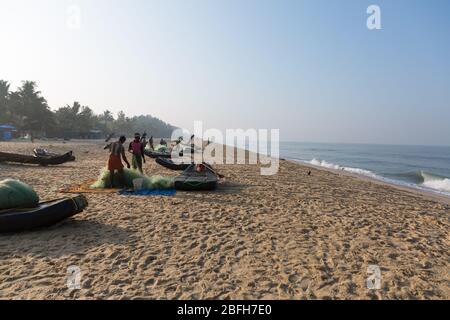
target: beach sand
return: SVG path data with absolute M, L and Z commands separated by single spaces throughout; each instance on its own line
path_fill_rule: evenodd
M 281 160 L 279 175 L 265 177 L 260 175 L 260 167 L 250 165 L 216 166 L 226 177 L 216 192 L 200 193 L 179 192 L 173 197 L 127 197 L 114 194 L 88 194 L 89 206 L 83 213 L 49 229 L 10 235 L 0 235 L 0 298 L 5 299 L 349 299 L 450 299 L 449 255 L 450 205 L 446 199 L 395 187 L 342 173 L 312 168 Z M 40 142 L 36 143 L 0 143 L 0 151 L 30 153 L 34 147 L 42 146 L 58 152 L 74 151 L 78 161 L 55 167 L 44 167 L 8 164 L 0 164 L 0 179 L 9 178 L 19 179 L 33 186 L 43 201 L 64 196 L 57 191 L 65 185 L 96 179 L 108 156 L 100 142 Z M 68 267 L 73 265 L 81 268 L 81 290 L 69 290 L 66 284 Z M 366 283 L 369 265 L 379 266 L 381 273 L 381 289 L 368 290 Z M 147 174 L 178 175 L 150 161 L 144 166 Z

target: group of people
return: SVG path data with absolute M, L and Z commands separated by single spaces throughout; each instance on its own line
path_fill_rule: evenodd
M 128 148 L 128 152 L 132 154 L 132 158 L 131 165 L 127 158 L 124 145 L 126 141 L 126 136 L 121 136 L 118 141 L 112 143 L 104 147 L 106 151 L 107 148 L 110 152 L 108 163 L 108 169 L 110 173 L 110 182 L 111 188 L 113 185 L 113 180 L 115 171 L 117 171 L 119 175 L 119 183 L 124 186 L 124 167 L 122 160 L 126 164 L 128 169 L 132 168 L 139 171 L 139 172 L 143 173 L 143 163 L 146 163 L 145 154 L 144 150 L 147 144 L 146 137 L 145 133 L 142 137 L 140 133 L 136 133 L 133 141 L 131 141 Z M 153 137 L 151 137 L 148 143 L 152 149 L 153 147 Z
M 148 144 L 153 151 L 154 149 L 153 135 L 147 143 L 146 139 L 147 135 L 145 132 L 141 137 L 141 133 L 135 133 L 134 140 L 129 143 L 128 152 L 132 154 L 132 158 L 131 165 L 127 158 L 124 145 L 126 141 L 126 136 L 121 136 L 118 141 L 106 145 L 104 149 L 110 151 L 108 162 L 108 169 L 110 173 L 110 184 L 112 188 L 113 186 L 114 173 L 117 171 L 119 176 L 119 181 L 120 185 L 124 186 L 124 167 L 122 160 L 126 164 L 128 169 L 133 168 L 143 174 L 143 164 L 146 163 L 145 149 Z M 191 152 L 194 153 L 194 134 L 191 138 Z M 167 142 L 162 138 L 159 145 L 167 146 Z M 177 141 L 177 145 L 181 143 L 182 137 Z M 208 139 L 208 146 L 210 142 Z

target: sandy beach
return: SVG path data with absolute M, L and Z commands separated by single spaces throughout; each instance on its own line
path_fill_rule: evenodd
M 449 255 L 450 205 L 448 199 L 396 187 L 343 173 L 308 167 L 287 161 L 281 161 L 279 175 L 265 177 L 260 175 L 260 167 L 250 165 L 216 166 L 225 177 L 216 192 L 198 193 L 177 192 L 175 197 L 128 197 L 115 194 L 86 194 L 90 205 L 83 213 L 49 229 L 10 235 L 0 235 L 0 299 L 404 299 L 450 299 Z M 28 143 L 0 143 L 0 151 L 30 153 L 33 148 L 41 146 L 60 152 L 73 150 L 78 161 L 55 167 L 42 167 L 26 165 L 0 164 L 0 180 L 7 178 L 19 179 L 33 186 L 43 201 L 65 196 L 58 191 L 65 185 L 81 183 L 96 178 L 108 157 L 101 142 L 49 142 Z M 68 268 L 73 264 L 81 269 L 81 290 L 69 291 L 66 285 Z M 381 273 L 381 290 L 369 290 L 366 285 L 369 265 L 379 266 Z M 178 175 L 148 160 L 145 169 L 146 175 Z

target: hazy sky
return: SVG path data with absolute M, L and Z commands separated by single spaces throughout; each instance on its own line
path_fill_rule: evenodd
M 107 108 L 115 112 L 123 110 L 128 114 L 151 114 L 178 126 L 192 128 L 194 120 L 203 120 L 208 128 L 280 128 L 282 140 L 325 142 L 352 142 L 426 144 L 450 144 L 450 1 L 400 0 L 282 1 L 244 0 L 141 0 L 88 0 L 80 1 L 50 0 L 0 0 L 0 79 L 9 80 L 15 88 L 23 80 L 35 80 L 53 109 L 78 101 L 100 112 Z M 382 30 L 369 31 L 366 26 L 367 8 L 371 3 L 381 6 Z M 80 29 L 68 28 L 68 7 L 75 4 L 81 9 Z

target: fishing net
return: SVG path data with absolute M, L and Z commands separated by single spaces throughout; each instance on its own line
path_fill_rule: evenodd
M 155 147 L 155 151 L 158 152 L 168 152 L 171 150 L 165 145 L 158 145 Z
M 143 179 L 142 188 L 147 190 L 164 189 L 172 189 L 174 186 L 174 178 L 171 177 L 155 176 L 148 177 L 150 176 L 143 175 L 138 171 L 124 168 L 124 180 L 125 188 L 133 189 L 134 187 L 133 181 L 137 179 Z M 106 168 L 102 169 L 102 170 L 98 179 L 91 187 L 93 189 L 103 189 L 110 188 L 110 172 Z M 120 188 L 119 174 L 116 172 L 114 175 L 113 188 Z
M 28 185 L 24 183 L 17 180 L 7 179 L 0 182 L 0 210 L 3 210 L 17 208 L 32 208 L 36 207 L 39 203 L 39 197 L 35 191 Z

